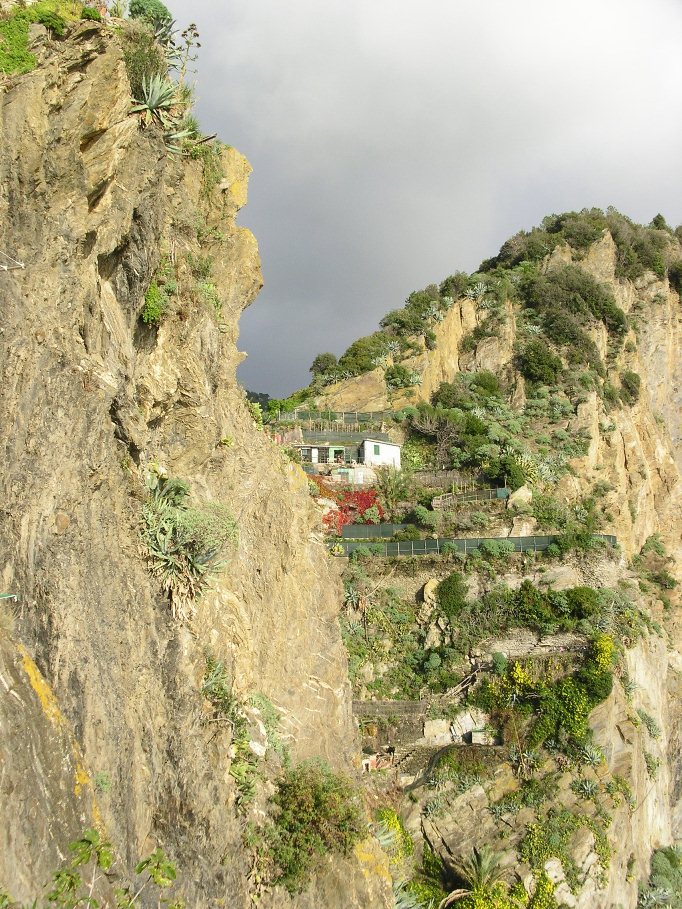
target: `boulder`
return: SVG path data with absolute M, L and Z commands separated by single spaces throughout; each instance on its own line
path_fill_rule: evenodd
M 438 604 L 437 589 L 439 582 L 435 579 L 430 579 L 425 584 L 421 592 L 421 597 L 423 605 L 419 613 L 419 621 L 423 624 L 429 620 L 433 611 Z
M 507 509 L 515 508 L 531 505 L 533 495 L 531 489 L 526 485 L 524 485 L 512 492 L 507 500 Z

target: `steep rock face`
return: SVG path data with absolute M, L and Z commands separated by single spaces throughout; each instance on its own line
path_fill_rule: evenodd
M 329 386 L 316 402 L 321 409 L 370 411 L 399 408 L 417 400 L 429 400 L 431 395 L 442 382 L 450 381 L 453 375 L 460 371 L 460 356 L 459 345 L 462 338 L 476 326 L 477 320 L 474 304 L 468 300 L 460 300 L 455 303 L 447 313 L 443 321 L 434 327 L 436 342 L 433 350 L 425 350 L 419 355 L 402 361 L 406 368 L 419 374 L 422 382 L 414 389 L 389 391 L 384 380 L 384 371 L 378 368 L 368 373 Z
M 616 906 L 635 907 L 637 902 L 637 881 L 648 876 L 651 850 L 671 840 L 670 815 L 668 805 L 669 778 L 664 760 L 667 742 L 665 680 L 659 669 L 665 661 L 665 645 L 653 638 L 638 644 L 629 654 L 628 666 L 642 692 L 636 696 L 635 703 L 651 712 L 662 727 L 661 741 L 652 743 L 642 727 L 632 723 L 633 708 L 616 692 L 594 711 L 590 721 L 595 741 L 603 750 L 606 760 L 595 776 L 604 780 L 620 776 L 632 786 L 632 803 L 619 797 L 610 812 L 612 819 L 607 834 L 610 867 L 606 876 L 600 866 L 593 833 L 585 826 L 571 840 L 568 854 L 575 863 L 580 889 L 575 895 L 567 885 L 559 862 L 553 859 L 547 868 L 557 885 L 557 902 L 571 909 L 611 909 Z M 518 847 L 526 832 L 526 825 L 535 821 L 532 809 L 522 808 L 508 825 L 502 842 L 499 827 L 488 809 L 495 800 L 518 789 L 519 781 L 507 763 L 498 769 L 492 786 L 487 793 L 482 786 L 475 786 L 457 798 L 445 814 L 423 820 L 424 835 L 431 846 L 443 854 L 468 855 L 473 847 L 486 842 L 496 849 L 506 851 Z M 552 767 L 556 775 L 553 805 L 590 817 L 594 809 L 571 789 L 572 775 L 562 773 L 561 764 Z M 652 782 L 646 770 L 644 755 L 647 750 L 662 761 L 659 775 Z M 532 876 L 527 865 L 515 864 L 513 870 L 531 886 Z M 416 832 L 418 822 L 417 809 L 407 821 Z
M 2 749 L 0 812 L 8 817 L 22 791 L 33 806 L 0 852 L 0 881 L 17 899 L 30 900 L 63 857 L 65 845 L 92 822 L 93 775 L 104 775 L 110 783 L 99 799 L 102 822 L 128 867 L 158 843 L 176 860 L 189 905 L 247 905 L 248 881 L 230 769 L 229 736 L 206 725 L 207 706 L 200 692 L 207 650 L 227 665 L 237 694 L 264 693 L 281 712 L 283 733 L 297 759 L 318 754 L 345 768 L 355 748 L 345 657 L 336 621 L 341 582 L 315 531 L 319 520 L 302 473 L 257 431 L 235 379 L 237 319 L 262 284 L 255 239 L 234 223 L 245 200 L 249 165 L 231 148 L 222 153 L 223 181 L 211 191 L 202 178 L 202 163 L 173 159 L 154 127 L 143 131 L 128 113 L 130 88 L 114 34 L 87 22 L 56 46 L 42 28 L 34 28 L 37 69 L 4 90 L 0 127 L 0 249 L 26 266 L 0 275 L 3 304 L 0 328 L 0 419 L 2 438 L 0 565 L 2 588 L 21 595 L 14 644 L 3 639 L 3 723 L 16 728 L 14 695 L 24 704 L 24 720 L 35 729 L 37 764 L 21 749 Z M 139 525 L 146 467 L 154 462 L 189 482 L 194 494 L 229 505 L 240 529 L 238 549 L 201 602 L 190 627 L 173 621 L 166 598 L 149 572 L 140 546 Z M 157 331 L 140 322 L 144 294 L 163 254 L 189 279 L 188 252 L 212 256 L 213 280 L 221 295 L 220 315 L 196 298 L 180 298 Z M 357 858 L 347 865 L 343 906 L 383 905 L 387 882 Z M 20 645 L 35 659 L 46 695 L 32 702 Z M 72 736 L 83 768 L 79 791 L 67 792 L 73 759 Z M 54 731 L 52 704 L 63 719 Z

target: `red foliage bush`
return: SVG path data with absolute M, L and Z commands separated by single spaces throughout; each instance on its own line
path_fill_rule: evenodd
M 362 517 L 367 510 L 376 506 L 380 519 L 384 520 L 384 513 L 375 488 L 357 490 L 350 487 L 335 487 L 320 476 L 308 476 L 317 485 L 321 496 L 332 500 L 338 505 L 338 510 L 331 510 L 323 517 L 323 525 L 328 532 L 340 535 L 344 526 L 351 523 L 373 523 L 368 520 L 363 522 Z

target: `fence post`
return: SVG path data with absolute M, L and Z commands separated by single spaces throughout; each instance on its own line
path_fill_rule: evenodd
M 534 550 L 534 554 L 538 553 L 537 552 L 537 539 L 534 535 L 533 538 Z
M 466 556 L 467 552 L 467 540 L 468 539 L 464 538 L 464 553 Z

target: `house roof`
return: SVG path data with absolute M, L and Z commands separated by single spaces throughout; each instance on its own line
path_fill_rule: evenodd
M 383 438 L 384 434 L 375 434 L 377 435 L 364 437 L 361 442 L 362 445 L 366 442 L 371 442 L 384 445 L 388 445 L 394 447 L 401 448 L 401 444 L 390 441 L 387 436 Z
M 363 436 L 359 434 L 342 433 L 303 431 L 301 439 L 289 441 L 290 444 L 296 447 L 327 447 L 331 446 L 338 447 L 344 446 L 348 448 L 353 447 L 358 447 L 366 442 L 370 442 L 400 448 L 399 444 L 391 441 L 386 433 L 376 433 L 370 436 Z

